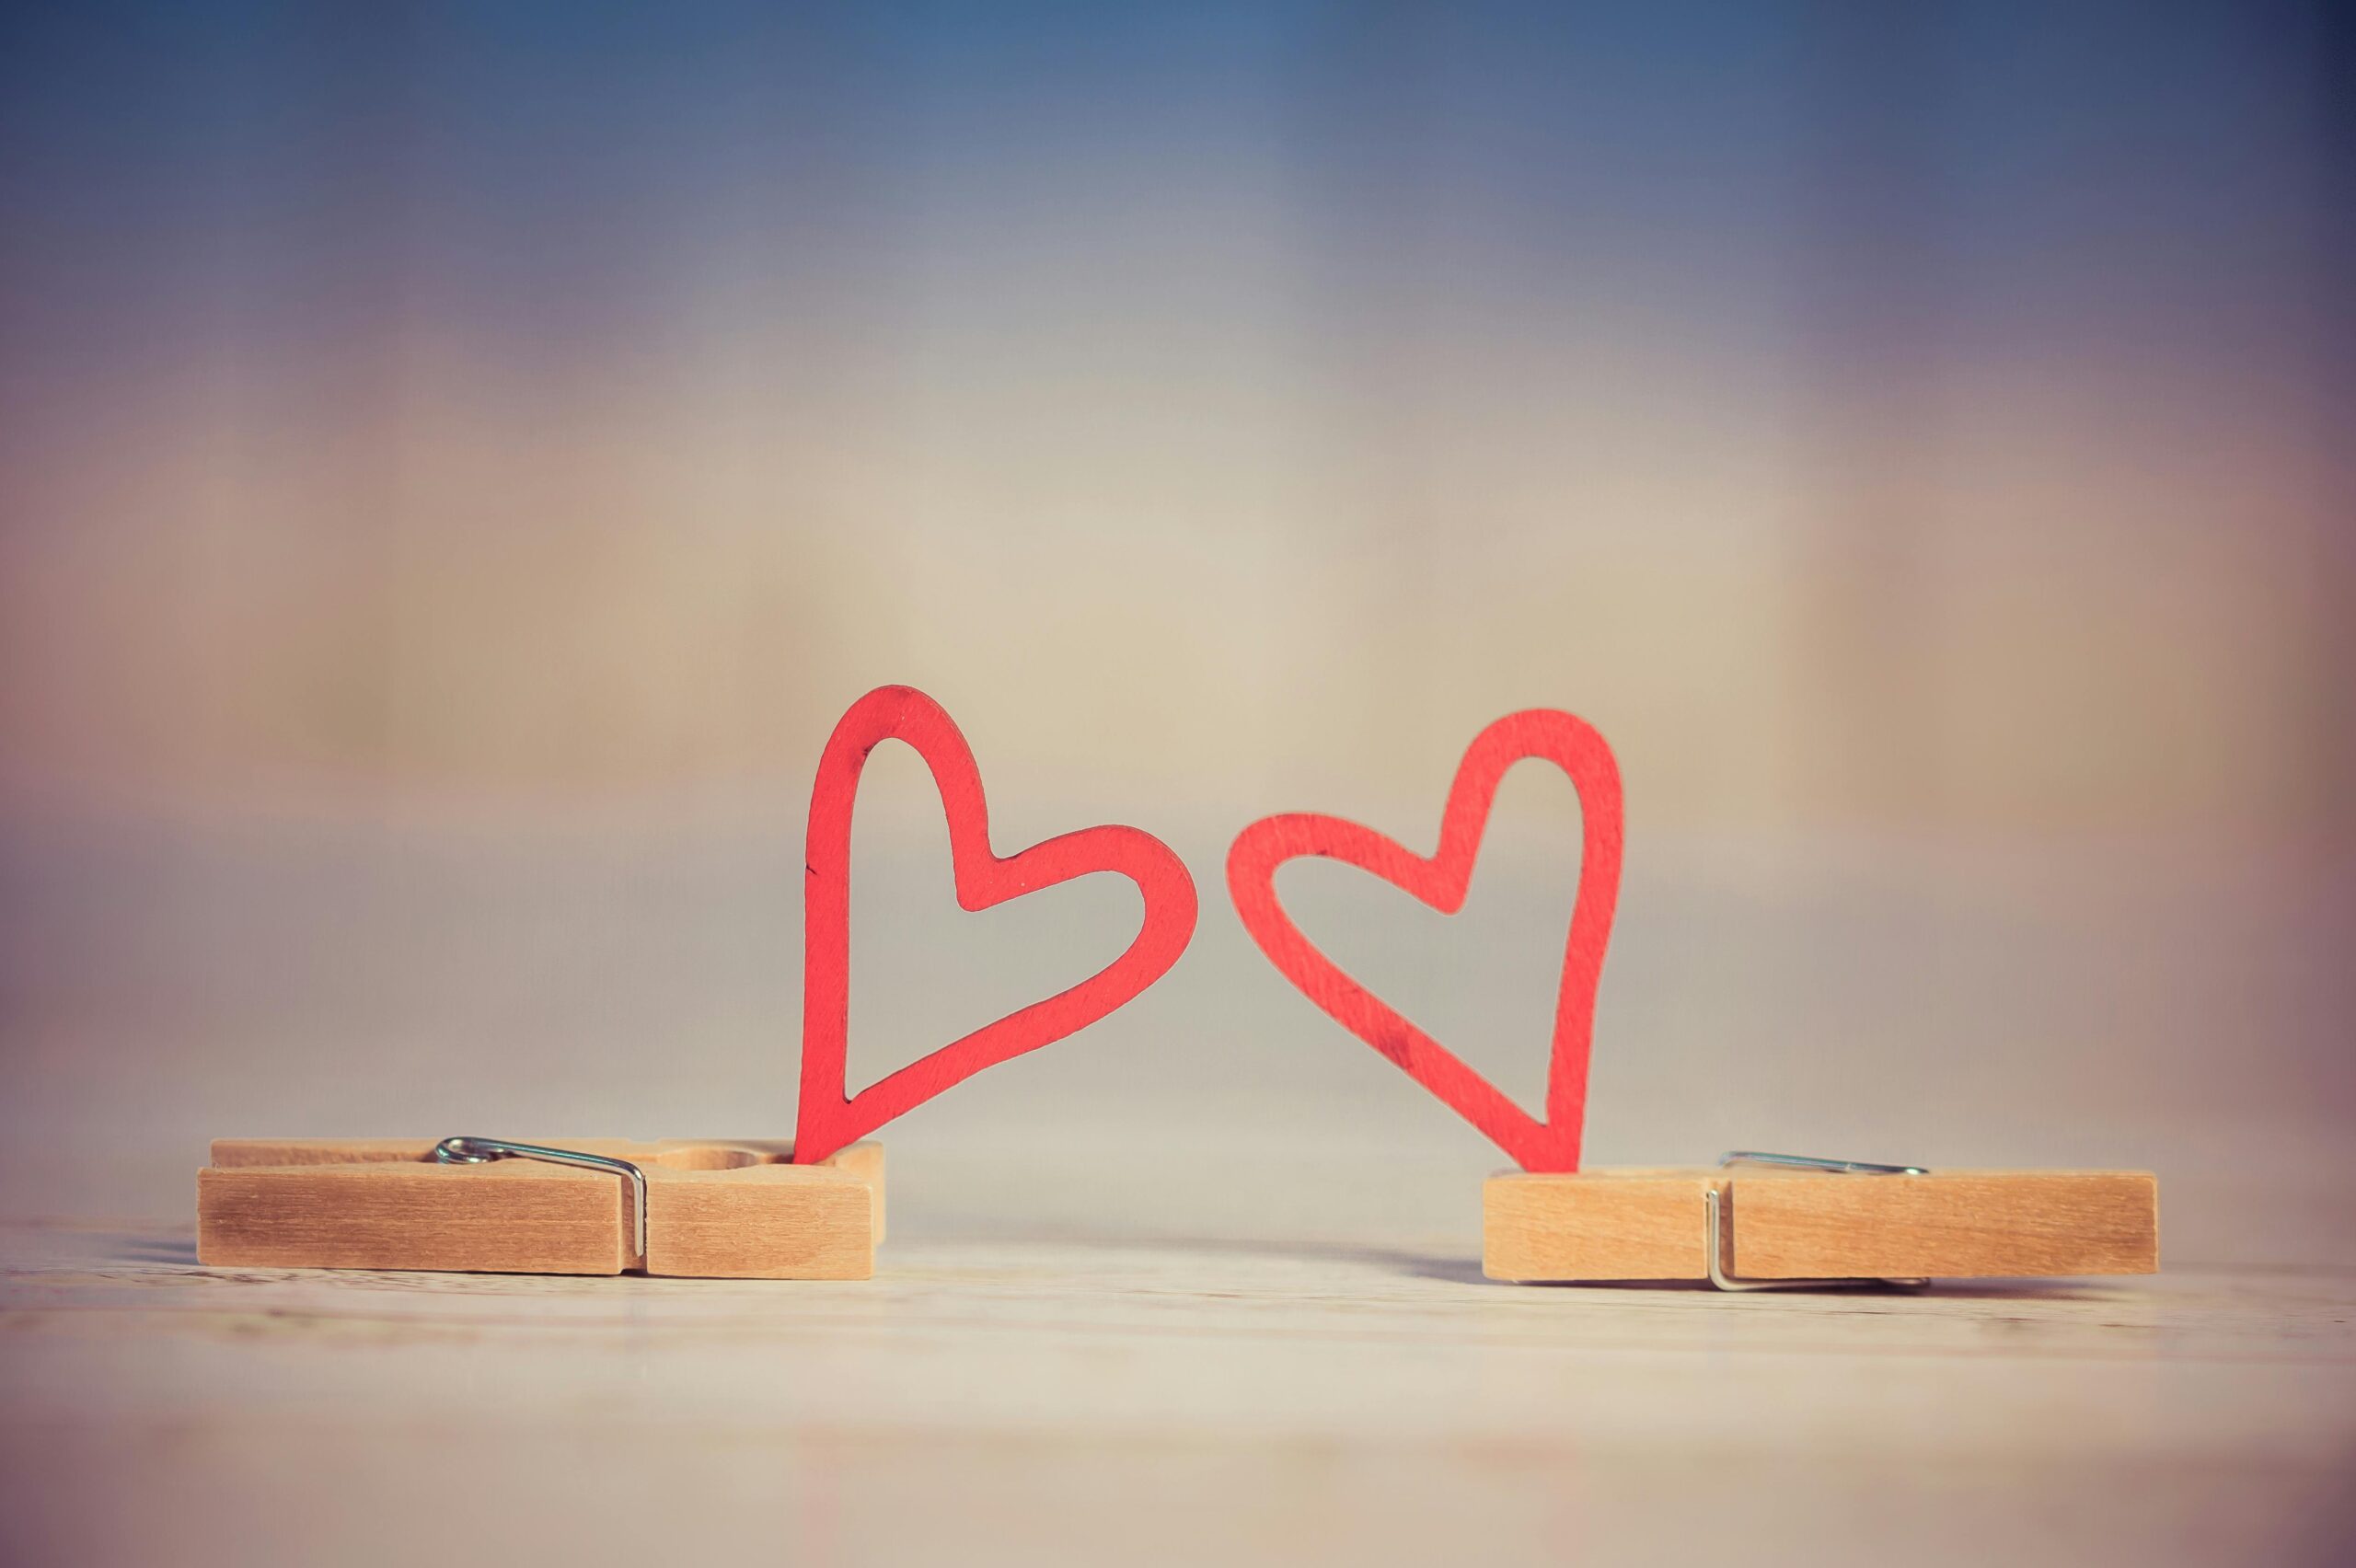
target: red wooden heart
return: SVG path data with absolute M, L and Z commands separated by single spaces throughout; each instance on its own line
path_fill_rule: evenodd
M 1578 1167 L 1597 986 L 1616 903 L 1622 856 L 1622 792 L 1616 762 L 1602 737 L 1582 720 L 1560 711 L 1530 710 L 1509 715 L 1484 729 L 1469 746 L 1449 791 L 1436 854 L 1427 859 L 1358 824 L 1321 814 L 1288 813 L 1255 821 L 1233 842 L 1227 864 L 1230 894 L 1244 926 L 1275 965 L 1312 1001 L 1474 1124 L 1524 1168 L 1535 1171 L 1575 1171 Z M 1389 881 L 1446 915 L 1461 910 L 1499 780 L 1512 763 L 1532 755 L 1551 760 L 1571 778 L 1581 803 L 1584 853 L 1559 987 L 1543 1122 L 1535 1120 L 1456 1056 L 1342 971 L 1299 932 L 1276 898 L 1273 879 L 1276 867 L 1296 857 L 1315 856 L 1345 861 Z
M 918 691 L 895 685 L 862 697 L 839 721 L 822 755 L 811 800 L 806 847 L 804 1018 L 795 1160 L 818 1161 L 981 1069 L 1074 1033 L 1129 1001 L 1170 970 L 1191 939 L 1198 912 L 1195 887 L 1180 859 L 1159 840 L 1133 827 L 1101 826 L 1066 834 L 1004 859 L 991 852 L 982 784 L 969 747 L 944 709 Z M 875 746 L 893 737 L 905 741 L 925 758 L 938 785 L 949 827 L 958 903 L 971 912 L 1092 872 L 1116 871 L 1137 883 L 1145 905 L 1140 931 L 1125 952 L 1104 969 L 1055 997 L 1032 1004 L 898 1069 L 850 1099 L 843 1092 L 849 1012 L 849 869 L 852 814 L 860 772 Z

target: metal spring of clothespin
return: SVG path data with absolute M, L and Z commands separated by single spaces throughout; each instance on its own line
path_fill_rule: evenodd
M 447 1164 L 480 1164 L 509 1159 L 525 1159 L 573 1167 L 607 1171 L 626 1177 L 631 1184 L 633 1195 L 635 1255 L 641 1260 L 646 1257 L 648 1234 L 648 1188 L 643 1171 L 635 1164 L 615 1158 L 486 1137 L 457 1136 L 442 1139 L 432 1152 L 435 1161 Z

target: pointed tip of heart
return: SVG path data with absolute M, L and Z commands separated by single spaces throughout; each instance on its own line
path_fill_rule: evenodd
M 1600 733 L 1576 715 L 1535 708 L 1509 715 L 1484 728 L 1465 749 L 1442 813 L 1438 850 L 1428 859 L 1359 824 L 1313 813 L 1285 813 L 1251 823 L 1231 843 L 1226 867 L 1230 895 L 1248 934 L 1282 974 L 1328 1014 L 1471 1123 L 1526 1170 L 1576 1170 L 1596 990 L 1618 895 L 1622 802 L 1618 767 Z M 1584 839 L 1579 886 L 1566 941 L 1549 1070 L 1550 1122 L 1539 1123 L 1441 1044 L 1424 1034 L 1319 951 L 1285 912 L 1274 888 L 1276 871 L 1286 861 L 1306 856 L 1338 860 L 1380 877 L 1447 915 L 1461 909 L 1499 780 L 1512 764 L 1530 756 L 1549 760 L 1569 776 L 1580 800 Z

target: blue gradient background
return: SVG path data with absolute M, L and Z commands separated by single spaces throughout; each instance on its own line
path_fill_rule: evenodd
M 1631 796 L 1627 910 L 1605 979 L 1590 1146 L 1600 1160 L 1674 1160 L 1760 1142 L 1933 1162 L 2135 1163 L 2169 1172 L 2177 1256 L 2254 1249 L 2248 1187 L 2349 1175 L 2350 633 L 2348 32 L 2319 6 L 86 6 L 10 9 L 0 40 L 0 941 L 9 1203 L 29 1212 L 180 1212 L 193 1152 L 213 1134 L 575 1127 L 650 1136 L 789 1124 L 798 991 L 795 847 L 810 769 L 836 713 L 887 679 L 932 690 L 973 738 L 1010 847 L 1090 820 L 1134 821 L 1179 846 L 1207 893 L 1203 936 L 1168 984 L 1080 1042 L 1010 1065 L 906 1124 L 909 1225 L 1319 1226 L 1342 1184 L 1392 1182 L 1402 1228 L 1449 1232 L 1487 1150 L 1266 973 L 1218 894 L 1226 839 L 1265 811 L 1325 808 L 1426 843 L 1453 758 L 1482 723 L 1519 705 L 1570 707 L 1613 738 Z M 1132 917 L 1115 890 L 961 923 L 921 774 L 894 762 L 862 799 L 858 1053 L 869 1077 L 1102 961 Z M 1517 776 L 1461 936 L 1340 875 L 1299 890 L 1304 923 L 1517 1093 L 1531 1094 L 1576 839 L 1566 789 Z M 1031 1125 L 1130 1150 L 1128 1183 L 964 1205 L 964 1172 L 1022 1160 Z M 1300 1213 L 1243 1212 L 1184 1172 L 1221 1137 L 1287 1166 Z M 2329 1249 L 2338 1230 L 2288 1215 L 2267 1246 Z
M 1207 1540 L 1495 1564 L 1632 1551 L 2061 1560 L 2119 1552 L 2323 1562 L 2350 1533 L 2326 1327 L 2355 1182 L 2356 490 L 2350 476 L 2356 29 L 2327 4 L 1433 6 L 0 5 L 0 1229 L 53 1262 L 5 1320 L 101 1300 L 7 1340 L 0 1554 L 452 1555 L 850 1560 L 908 1546 L 1029 1563 L 1044 1522 L 1158 1562 Z M 1203 924 L 1167 981 L 1084 1034 L 986 1072 L 891 1126 L 891 1234 L 861 1315 L 819 1301 L 664 1318 L 640 1295 L 382 1280 L 448 1311 L 285 1310 L 189 1273 L 191 1176 L 214 1136 L 781 1136 L 793 1124 L 805 794 L 836 715 L 885 681 L 930 691 L 972 741 L 1003 851 L 1104 820 L 1164 836 L 1196 875 Z M 1900 1337 L 1858 1330 L 1875 1302 L 1750 1317 L 1664 1292 L 1551 1338 L 1531 1315 L 1582 1304 L 1474 1284 L 1479 1186 L 1498 1153 L 1284 984 L 1237 927 L 1219 873 L 1231 836 L 1269 811 L 1332 811 L 1428 848 L 1456 758 L 1484 722 L 1532 704 L 1575 709 L 1611 738 L 1628 786 L 1626 880 L 1599 1005 L 1587 1150 L 1592 1164 L 1689 1164 L 1751 1147 L 1933 1165 L 2154 1169 L 2165 1193 L 2161 1287 L 1940 1294 Z M 922 767 L 891 746 L 867 770 L 856 829 L 850 1077 L 856 1087 L 1109 961 L 1134 930 L 1134 896 L 1102 877 L 964 916 Z M 1579 837 L 1568 783 L 1516 768 L 1461 916 L 1446 920 L 1341 867 L 1288 868 L 1279 888 L 1307 934 L 1511 1095 L 1537 1104 Z M 1396 1429 L 1328 1430 L 1303 1412 L 1373 1409 L 1402 1369 Z M 1484 1355 L 1424 1361 L 1381 1335 L 1429 1321 Z M 167 1278 L 187 1286 L 171 1324 L 122 1304 Z

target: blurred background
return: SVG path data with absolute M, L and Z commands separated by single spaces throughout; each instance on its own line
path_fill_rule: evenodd
M 1588 1151 L 1595 1163 L 1699 1160 L 1736 1144 L 1937 1164 L 2143 1165 L 2163 1173 L 2172 1261 L 2348 1256 L 2315 1191 L 2356 1175 L 2350 1017 L 2356 531 L 2350 480 L 2351 31 L 2323 4 L 1628 6 L 1327 4 L 1164 6 L 85 6 L 8 9 L 0 35 L 0 1195 L 9 1214 L 183 1215 L 214 1135 L 780 1136 L 794 1114 L 803 811 L 829 725 L 866 688 L 910 682 L 957 716 L 989 784 L 1000 850 L 1099 820 L 1135 823 L 1180 849 L 1204 894 L 1200 936 L 1171 977 L 1111 1021 L 981 1077 L 892 1128 L 897 1223 L 936 1234 L 1430 1238 L 1471 1256 L 1492 1148 L 1285 986 L 1236 926 L 1220 874 L 1227 840 L 1268 811 L 1330 810 L 1428 849 L 1457 755 L 1484 723 L 1519 706 L 1569 708 L 1612 739 L 1628 784 L 1627 880 L 1599 1015 Z M 910 752 L 871 767 L 859 816 L 852 1064 L 859 1083 L 1108 961 L 1135 928 L 1134 894 L 1100 877 L 977 917 L 953 908 L 939 803 Z M 1531 767 L 1510 777 L 1466 914 L 1449 922 L 1344 868 L 1291 867 L 1280 885 L 1310 934 L 1527 1103 L 1536 1100 L 1578 842 L 1570 787 Z

